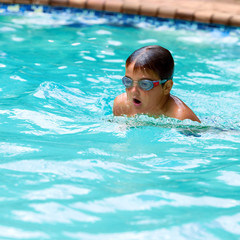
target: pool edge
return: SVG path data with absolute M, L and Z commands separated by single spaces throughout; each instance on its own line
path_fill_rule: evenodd
M 58 7 L 65 7 L 87 9 L 110 12 L 130 14 L 162 18 L 183 20 L 193 22 L 197 22 L 211 24 L 216 24 L 229 26 L 240 27 L 240 1 L 230 2 L 231 3 L 223 2 L 217 2 L 213 0 L 206 2 L 203 0 L 174 0 L 170 1 L 162 0 L 151 0 L 147 2 L 143 0 L 72 0 L 0 0 L 0 3 L 7 4 L 42 5 Z

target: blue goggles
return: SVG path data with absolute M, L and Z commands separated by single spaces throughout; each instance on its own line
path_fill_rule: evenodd
M 152 81 L 147 79 L 143 79 L 136 82 L 138 82 L 138 85 L 142 90 L 147 91 L 148 91 L 157 86 L 160 84 L 163 84 L 169 80 L 170 79 L 160 80 Z M 127 88 L 131 88 L 133 86 L 133 82 L 134 82 L 131 78 L 124 76 L 122 79 L 123 85 Z

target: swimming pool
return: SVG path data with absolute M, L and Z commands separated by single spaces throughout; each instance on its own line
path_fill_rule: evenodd
M 0 19 L 0 60 L 1 78 L 0 93 L 1 99 L 0 112 L 1 120 L 0 125 L 1 141 L 0 146 L 1 196 L 0 239 L 158 239 L 240 239 L 240 159 L 239 144 L 240 140 L 239 107 L 240 38 L 239 30 L 234 28 L 212 27 L 177 21 L 157 21 L 151 18 L 124 16 L 120 14 L 108 14 L 104 16 L 97 12 L 45 8 L 33 6 L 34 11 L 26 11 L 18 6 L 10 6 L 2 5 Z M 147 44 L 158 44 L 171 50 L 176 63 L 173 92 L 188 104 L 201 119 L 202 124 L 165 118 L 155 119 L 144 116 L 134 118 L 112 117 L 113 98 L 125 90 L 121 84 L 121 78 L 124 74 L 124 60 L 134 50 Z

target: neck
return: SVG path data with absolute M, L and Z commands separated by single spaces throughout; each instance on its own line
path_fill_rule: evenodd
M 166 113 L 167 108 L 167 104 L 170 98 L 170 94 L 166 95 L 164 95 L 150 110 L 149 108 L 148 115 L 151 115 L 156 116 L 163 115 Z

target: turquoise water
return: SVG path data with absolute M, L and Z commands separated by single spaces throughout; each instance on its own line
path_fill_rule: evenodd
M 58 14 L 24 12 L 24 14 L 0 14 L 0 120 L 0 239 L 62 239 L 105 240 L 120 239 L 124 240 L 207 239 L 240 239 L 240 153 L 239 149 L 240 137 L 239 107 L 240 79 L 240 35 L 238 30 L 214 29 L 201 30 L 194 25 L 189 26 L 164 22 L 154 25 L 141 21 L 133 25 L 107 24 L 105 18 L 95 17 L 93 13 L 83 14 L 62 12 Z M 148 44 L 158 44 L 171 50 L 176 63 L 173 93 L 187 103 L 201 119 L 202 124 L 165 118 L 155 119 L 145 116 L 139 116 L 135 118 L 113 117 L 112 108 L 114 98 L 125 90 L 121 84 L 121 78 L 124 74 L 124 61 L 133 50 Z

